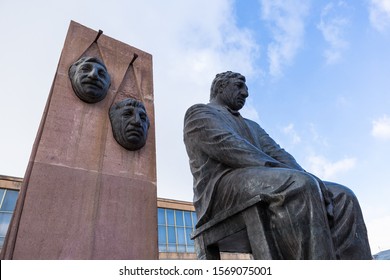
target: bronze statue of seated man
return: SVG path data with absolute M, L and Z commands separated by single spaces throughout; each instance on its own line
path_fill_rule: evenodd
M 248 93 L 245 77 L 240 74 L 228 71 L 217 75 L 211 85 L 210 104 L 197 104 L 189 108 L 185 115 L 184 130 L 184 139 L 194 180 L 194 204 L 198 217 L 197 228 L 209 221 L 219 213 L 238 206 L 258 195 L 261 197 L 263 208 L 262 221 L 266 230 L 267 238 L 272 244 L 273 251 L 271 253 L 273 259 L 372 259 L 368 241 L 366 228 L 358 201 L 352 191 L 346 187 L 335 183 L 326 182 L 307 172 L 256 123 L 241 116 L 239 110 L 244 106 Z

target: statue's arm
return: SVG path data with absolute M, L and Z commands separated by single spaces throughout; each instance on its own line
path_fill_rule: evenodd
M 287 165 L 291 168 L 299 170 L 304 171 L 304 170 L 297 162 L 294 157 L 282 148 L 266 133 L 264 129 L 263 129 L 257 124 L 253 122 L 251 124 L 255 124 L 257 131 L 257 135 L 261 146 L 263 151 L 268 155 L 278 161 L 283 163 Z
M 188 150 L 193 149 L 202 153 L 215 160 L 233 168 L 239 168 L 253 166 L 271 166 L 286 167 L 281 163 L 272 158 L 243 138 L 230 128 L 215 109 L 213 109 L 206 105 L 200 104 L 191 107 L 186 114 L 184 124 L 184 141 Z

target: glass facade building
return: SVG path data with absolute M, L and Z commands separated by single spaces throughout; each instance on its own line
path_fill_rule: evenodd
M 197 220 L 195 212 L 189 211 L 180 210 L 163 208 L 158 208 L 158 238 L 159 252 L 166 252 L 189 253 L 194 253 L 194 241 L 189 237 L 194 229 Z
M 9 225 L 12 217 L 13 211 L 14 211 L 18 195 L 19 192 L 16 190 L 0 188 L 0 248 L 2 248 L 7 231 Z

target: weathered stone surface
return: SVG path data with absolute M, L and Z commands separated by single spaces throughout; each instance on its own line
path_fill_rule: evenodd
M 56 74 L 33 149 L 13 219 L 2 252 L 2 259 L 158 259 L 157 238 L 157 215 L 155 139 L 152 70 L 152 55 L 103 35 L 94 43 L 97 32 L 74 22 L 71 22 Z M 143 101 L 150 121 L 150 126 L 145 146 L 138 151 L 129 151 L 120 146 L 114 139 L 108 113 L 111 106 L 117 101 L 129 97 Z M 68 70 L 71 64 L 84 55 L 99 57 L 105 64 L 111 77 L 111 85 L 105 98 L 100 102 L 93 104 L 85 103 L 74 94 L 68 75 Z M 118 91 L 121 84 L 133 85 L 122 92 Z M 135 62 L 129 66 L 135 54 L 139 55 Z

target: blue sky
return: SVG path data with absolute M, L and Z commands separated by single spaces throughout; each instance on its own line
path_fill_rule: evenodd
M 157 147 L 158 195 L 162 197 L 192 201 L 192 180 L 182 139 L 183 116 L 187 108 L 195 103 L 207 103 L 210 84 L 216 73 L 228 70 L 237 71 L 246 76 L 250 94 L 243 115 L 256 121 L 282 146 L 293 155 L 305 169 L 326 180 L 332 180 L 349 186 L 358 195 L 366 221 L 373 253 L 390 248 L 390 176 L 388 160 L 390 149 L 390 0 L 317 1 L 311 0 L 256 0 L 236 1 L 220 0 L 112 1 L 108 2 L 98 1 L 20 1 L 0 0 L 0 23 L 2 27 L 0 51 L 0 79 L 1 83 L 0 126 L 2 133 L 0 140 L 0 174 L 23 177 L 39 123 L 54 75 L 69 24 L 73 20 L 93 29 L 102 29 L 106 35 L 153 54 Z

